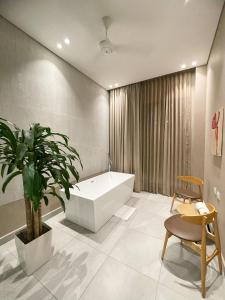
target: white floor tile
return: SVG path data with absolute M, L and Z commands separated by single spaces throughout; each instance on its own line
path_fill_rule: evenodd
M 224 300 L 225 298 L 225 277 L 220 275 L 219 275 L 215 278 L 216 279 L 211 281 L 211 285 L 208 290 L 207 293 L 207 299 L 210 300 Z
M 63 232 L 65 232 L 65 233 L 74 237 L 78 235 L 78 232 L 76 231 L 77 227 L 77 225 L 69 221 L 64 218 L 64 220 L 63 218 L 60 222 L 53 220 L 51 220 L 53 228 L 54 226 L 55 228 L 55 226 Z M 50 225 L 51 227 L 51 224 Z
M 15 242 L 15 240 L 13 239 L 8 242 L 0 246 L 0 251 L 2 254 L 5 250 L 6 251 L 14 255 L 15 256 L 17 256 L 17 252 Z
M 161 216 L 153 214 L 154 213 L 146 210 L 139 210 L 136 214 L 133 219 L 130 223 L 129 227 L 149 235 L 153 237 L 163 239 L 164 241 L 165 233 L 166 233 L 164 225 L 165 218 Z
M 52 299 L 52 294 L 48 291 L 32 276 L 28 276 L 24 273 L 20 267 L 16 258 L 11 254 L 5 255 L 3 259 L 1 256 L 0 269 L 0 300 L 12 300 L 16 299 L 21 300 L 26 300 L 30 299 L 35 300 L 48 300 Z
M 85 292 L 82 296 L 80 300 L 141 300 L 151 300 L 155 299 L 156 291 L 156 282 L 149 278 L 110 258 L 104 263 L 104 264 L 99 271 Z
M 132 230 L 128 230 L 123 236 L 117 244 L 111 253 L 110 256 L 129 266 L 146 275 L 147 275 L 156 280 L 160 279 L 159 278 L 161 263 L 160 255 L 162 250 L 163 244 L 161 240 L 149 236 L 140 232 Z
M 68 234 L 64 231 L 60 230 L 60 228 L 56 227 L 52 227 L 53 231 L 52 236 L 52 242 L 53 248 L 52 246 L 53 255 L 55 255 L 60 249 L 64 247 L 74 238 L 73 236 Z
M 43 285 L 46 286 L 57 299 L 78 299 L 94 276 L 106 258 L 106 256 L 93 248 L 82 242 L 74 239 L 73 241 L 69 243 L 66 247 L 62 249 L 55 255 L 51 261 L 50 261 L 40 269 L 34 273 L 35 277 L 40 280 Z
M 194 300 L 195 299 L 201 299 L 201 293 L 200 288 L 201 284 L 200 261 L 199 256 L 193 254 L 188 248 L 180 247 L 176 245 L 171 245 L 167 247 L 167 248 L 164 260 L 162 266 L 160 274 L 160 283 L 161 283 L 176 292 L 181 294 L 186 297 L 190 297 Z M 219 275 L 214 266 L 214 261 L 207 269 L 206 285 L 209 289 L 207 292 L 207 297 L 210 297 L 210 289 L 214 290 L 215 286 L 213 281 L 217 281 Z M 224 286 L 224 281 L 220 285 Z
M 90 232 L 89 230 L 81 229 L 79 230 L 79 234 L 75 237 L 78 239 L 99 250 L 105 253 L 105 254 L 109 254 L 113 248 L 116 243 L 124 233 L 127 229 L 127 228 L 121 220 L 114 216 L 96 233 Z
M 157 287 L 157 291 L 156 300 L 189 300 L 189 298 L 177 293 L 171 289 L 167 287 L 160 284 Z
M 64 213 L 60 213 L 46 222 L 53 228 L 53 237 L 54 255 L 52 259 L 31 276 L 27 277 L 18 264 L 17 255 L 14 239 L 0 247 L 0 300 L 59 300 L 63 299 L 68 300 L 90 300 L 183 300 L 191 299 L 196 300 L 202 299 L 200 289 L 200 258 L 189 249 L 181 246 L 180 240 L 175 237 L 169 239 L 164 261 L 162 262 L 160 258 L 165 236 L 164 220 L 170 216 L 171 198 L 160 195 L 144 192 L 140 193 L 134 193 L 126 204 L 136 208 L 134 214 L 126 221 L 114 216 L 95 234 L 65 219 Z M 225 278 L 218 274 L 217 258 L 210 263 L 207 274 L 207 290 L 206 297 L 210 300 L 225 300 Z M 207 245 L 208 251 L 213 251 L 214 245 Z M 177 201 L 174 206 L 181 203 Z

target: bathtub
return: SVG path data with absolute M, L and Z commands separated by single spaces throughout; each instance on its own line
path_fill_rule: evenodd
M 90 230 L 90 231 L 97 232 L 101 226 L 103 226 L 113 215 L 130 197 L 133 191 L 134 179 L 135 175 L 116 172 L 107 172 L 79 183 L 70 190 L 71 195 L 70 200 L 67 200 L 63 189 L 61 191 L 61 195 L 65 201 L 66 207 L 65 214 L 67 219 Z

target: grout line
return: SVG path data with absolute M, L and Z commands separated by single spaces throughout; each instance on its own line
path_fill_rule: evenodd
M 58 227 L 56 224 L 57 229 L 61 229 L 64 232 L 80 242 L 81 242 L 98 251 L 110 257 L 111 254 L 114 249 L 121 240 L 126 233 L 127 230 L 134 231 L 138 233 L 140 233 L 144 235 L 160 241 L 163 243 L 163 239 L 161 239 L 157 237 L 151 235 L 143 232 L 137 229 L 129 228 L 130 224 L 128 225 L 127 225 L 122 222 L 122 223 L 118 224 L 120 223 L 116 224 L 119 225 L 126 227 L 125 231 L 119 238 L 115 243 L 112 248 L 108 253 L 108 251 L 106 252 L 102 250 L 96 246 L 96 247 L 90 243 L 88 243 L 85 239 L 79 238 L 79 232 L 78 234 L 74 236 L 71 233 L 71 235 L 62 229 Z M 65 247 L 63 245 L 63 248 L 59 248 L 62 249 Z M 89 238 L 85 236 L 87 239 Z M 80 235 L 82 235 L 81 233 Z
M 77 238 L 77 235 L 75 236 L 68 234 L 60 228 L 55 225 L 57 228 L 63 231 L 63 233 L 65 233 L 71 237 L 73 238 L 65 244 L 65 245 L 58 249 L 59 250 L 63 250 L 68 244 L 74 240 L 76 240 L 84 244 L 85 244 L 91 248 L 96 251 L 96 250 L 102 254 L 104 254 L 106 258 L 105 259 L 102 264 L 94 275 L 92 279 L 90 281 L 87 286 L 84 290 L 79 297 L 80 298 L 83 294 L 94 279 L 97 274 L 102 267 L 109 256 L 104 252 L 99 249 L 96 248 L 84 241 Z M 58 298 L 49 290 L 47 286 L 34 275 L 32 275 L 36 280 L 40 282 L 45 289 L 49 291 L 52 296 L 57 300 Z M 62 257 L 64 257 L 61 252 L 57 254 L 61 256 Z M 55 253 L 50 260 L 54 259 L 53 258 L 57 253 Z M 56 223 L 59 221 L 55 221 Z M 52 229 L 54 229 L 53 227 Z
M 48 291 L 51 295 L 52 296 L 56 299 L 57 299 L 55 295 L 48 289 L 48 287 L 43 284 L 42 281 L 38 280 L 40 279 L 38 278 L 34 275 L 33 275 L 35 272 L 30 276 L 33 276 L 34 279 L 40 283 L 42 287 Z M 51 298 L 50 300 L 52 300 Z
M 25 275 L 25 278 L 32 278 L 40 283 L 42 287 L 44 287 L 44 289 L 45 289 L 52 295 L 50 296 L 54 296 L 49 289 L 45 287 L 40 280 L 35 277 L 34 274 L 34 273 L 30 275 L 27 275 L 25 271 L 24 271 L 20 265 L 20 264 L 17 265 L 20 267 L 20 271 Z
M 120 261 L 117 259 L 108 255 L 106 255 L 107 257 L 103 263 L 93 277 L 79 298 L 83 295 L 97 275 L 99 273 L 100 269 L 102 269 L 104 265 L 107 261 L 108 260 L 110 259 L 115 261 L 120 264 L 137 273 L 140 275 L 141 275 L 157 283 L 160 280 L 158 279 L 159 280 L 154 279 L 151 277 L 145 274 L 144 274 L 136 269 L 125 263 Z M 160 268 L 161 270 L 161 265 Z
M 158 279 L 154 279 L 149 275 L 143 274 L 142 272 L 112 256 L 112 252 L 117 246 L 129 229 L 130 230 L 140 233 L 152 238 L 155 238 L 163 242 L 163 239 L 158 238 L 142 232 L 137 229 L 130 228 L 131 223 L 132 225 L 133 220 L 127 224 L 123 222 L 116 223 L 116 225 L 125 226 L 124 231 L 120 237 L 116 240 L 112 247 L 110 251 L 105 252 L 96 246 L 96 247 L 90 244 L 85 240 L 79 239 L 78 236 L 83 234 L 74 235 L 70 234 L 62 229 L 60 225 L 58 228 L 56 224 L 61 222 L 53 220 L 54 224 L 51 226 L 54 231 L 54 227 L 66 235 L 72 238 L 62 246 L 57 251 L 51 258 L 52 260 L 57 253 L 61 256 L 64 257 L 60 252 L 65 248 L 73 241 L 78 241 L 86 245 L 96 251 L 105 255 L 105 259 L 91 279 L 80 295 L 79 300 L 89 287 L 103 267 L 108 260 L 111 259 L 128 268 L 129 269 L 134 271 L 140 275 L 144 276 L 149 279 L 154 281 L 156 284 L 156 288 L 155 295 L 154 299 L 156 300 L 158 295 L 159 287 L 160 284 L 167 288 L 171 288 L 172 291 L 179 296 L 187 296 L 179 292 L 174 288 L 172 288 L 170 286 L 160 282 L 160 278 L 162 273 L 163 266 L 163 262 L 160 258 L 160 267 Z M 36 277 L 33 272 L 32 276 L 53 296 L 55 300 L 59 299 L 47 288 L 44 283 Z M 12 255 L 14 255 L 7 248 L 7 251 Z M 96 243 L 96 245 L 101 245 L 101 243 Z M 60 224 L 64 227 L 66 225 Z M 89 237 L 83 236 L 88 239 Z M 224 257 L 223 262 L 224 264 Z M 192 253 L 189 254 L 192 255 Z
M 157 284 L 159 284 L 166 288 L 170 290 L 172 290 L 172 292 L 183 298 L 184 297 L 185 297 L 184 300 L 187 300 L 188 298 L 188 296 L 186 294 L 176 290 L 172 285 L 172 287 L 163 283 L 159 281 L 159 283 Z M 198 299 L 202 299 L 201 296 L 201 290 L 197 287 L 194 285 L 192 285 L 196 288 L 194 289 L 199 292 L 199 296 L 200 298 Z M 157 292 L 156 296 L 158 296 L 158 290 L 157 288 Z M 157 298 L 155 299 L 157 300 Z
M 164 238 L 161 238 L 153 236 L 147 233 L 143 232 L 138 229 L 129 228 L 130 230 L 135 231 L 139 233 L 141 233 L 146 236 L 151 237 L 151 238 L 159 240 L 163 243 L 164 242 Z
M 53 294 L 51 290 L 50 291 L 46 284 L 41 281 L 41 279 L 40 279 L 34 274 L 44 266 L 49 263 L 52 259 L 54 259 L 55 256 L 58 255 L 63 258 L 65 257 L 61 254 L 63 253 L 58 253 L 56 252 L 51 258 L 50 260 L 46 262 L 47 263 L 43 265 L 32 274 L 30 275 L 32 276 L 48 291 L 56 300 L 59 298 L 55 297 L 57 296 Z M 72 238 L 70 241 L 66 243 L 63 247 L 62 247 L 57 250 L 61 250 L 67 246 L 72 240 Z
M 83 295 L 91 284 L 96 277 L 97 275 L 103 267 L 103 266 L 107 260 L 108 258 L 107 254 L 106 257 L 106 258 L 97 271 L 87 285 L 84 289 L 82 293 L 80 295 L 78 299 L 79 300 Z
M 116 258 L 111 256 L 107 257 L 111 259 L 112 259 L 123 265 L 139 274 L 140 275 L 144 276 L 145 277 L 152 280 L 153 281 L 158 282 L 159 279 L 157 279 L 157 280 L 153 278 L 149 275 L 143 273 L 139 270 L 138 270 L 135 268 L 131 266 L 126 263 L 122 262 Z M 161 261 L 160 266 L 161 268 L 162 263 Z
M 155 300 L 157 300 L 159 286 L 160 282 L 160 278 L 163 264 L 163 262 L 162 260 L 160 268 L 159 277 L 157 281 L 156 288 Z
M 97 275 L 100 270 L 109 258 L 110 259 L 117 261 L 119 264 L 123 265 L 141 275 L 156 282 L 156 291 L 155 300 L 157 295 L 157 290 L 159 282 L 160 275 L 162 267 L 162 260 L 160 263 L 160 269 L 159 276 L 158 280 L 155 279 L 148 275 L 143 273 L 135 268 L 123 262 L 112 256 L 111 255 L 112 252 L 116 246 L 120 241 L 123 237 L 125 235 L 126 231 L 121 235 L 121 236 L 115 243 L 111 250 L 107 253 L 106 253 L 100 249 L 91 245 L 84 241 L 77 238 L 80 242 L 83 242 L 94 249 L 106 255 L 106 259 L 105 260 L 93 277 L 87 286 L 82 293 L 79 298 L 83 295 Z M 129 227 L 130 223 L 128 226 L 127 224 L 127 230 L 131 230 Z M 133 230 L 140 233 L 138 230 L 132 229 Z M 125 227 L 126 227 L 122 222 L 121 225 Z M 148 234 L 142 233 L 145 234 L 146 236 L 150 236 Z M 156 239 L 158 239 L 163 242 L 163 240 L 158 238 Z M 76 235 L 75 238 L 76 240 Z
M 93 247 L 87 243 L 84 242 L 78 239 L 77 240 L 74 235 L 73 238 L 67 243 L 62 247 L 59 249 L 57 250 L 62 250 L 71 242 L 73 241 L 71 240 L 75 240 L 75 239 L 84 244 L 85 244 L 91 248 L 96 251 L 97 250 L 102 254 L 104 254 L 106 258 L 105 259 L 97 271 L 94 275 L 92 279 L 90 281 L 87 286 L 84 290 L 79 297 L 80 298 L 86 290 L 87 288 L 94 279 L 96 275 L 104 264 L 108 257 L 109 256 L 105 253 L 101 251 L 100 250 Z M 48 289 L 48 287 L 34 275 L 32 276 L 39 281 L 51 294 L 52 295 L 53 295 L 55 299 L 59 299 Z M 58 256 L 59 254 L 62 258 L 64 257 L 62 253 L 58 253 Z M 55 253 L 51 259 L 52 260 L 53 258 L 57 253 Z

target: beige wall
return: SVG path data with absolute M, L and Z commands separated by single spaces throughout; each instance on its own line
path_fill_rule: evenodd
M 195 86 L 195 93 L 193 98 L 192 107 L 192 126 L 191 149 L 191 174 L 200 178 L 204 179 L 204 163 L 205 141 L 205 117 L 206 95 L 206 88 L 207 66 L 202 66 L 197 68 L 196 67 Z
M 21 200 L 14 201 L 1 206 L 0 209 L 0 246 L 1 244 L 1 238 L 6 236 L 10 233 L 25 225 L 25 206 L 24 199 L 19 199 Z M 46 207 L 44 204 L 42 211 L 43 215 L 47 215 L 48 213 L 52 212 L 57 209 L 60 208 L 60 205 L 56 199 L 52 197 L 49 197 L 49 205 Z M 2 238 L 3 242 L 6 242 L 5 238 Z M 57 212 L 60 211 L 61 210 L 57 210 Z
M 10 202 L 1 206 L 0 209 L 0 245 L 5 242 L 13 236 L 13 232 L 17 230 L 19 228 L 25 225 L 26 220 L 25 217 L 25 206 L 24 199 L 20 199 L 20 200 Z M 42 213 L 45 219 L 47 219 L 53 215 L 62 211 L 61 205 L 60 205 L 58 200 L 54 197 L 52 196 L 48 196 L 49 200 L 49 203 L 47 207 L 46 207 L 44 203 L 42 203 Z M 93 174 L 82 179 L 81 180 L 81 181 L 93 176 L 94 175 L 98 175 L 102 173 L 102 172 L 94 174 Z
M 84 177 L 103 171 L 107 168 L 107 157 L 109 150 L 108 123 L 109 113 L 108 92 L 84 75 L 25 34 L 2 18 L 0 16 L 0 116 L 10 120 L 22 127 L 26 127 L 33 122 L 38 122 L 51 127 L 55 130 L 67 134 L 71 139 L 72 145 L 76 147 L 80 154 L 84 167 L 81 176 Z M 19 179 L 9 186 L 6 194 L 0 193 L 0 205 L 23 198 L 22 197 L 22 186 Z
M 205 162 L 205 186 L 206 184 L 205 195 L 206 199 L 214 203 L 218 209 L 219 216 L 220 230 L 222 243 L 223 254 L 225 258 L 225 127 L 223 131 L 223 150 L 222 157 L 217 157 L 212 155 L 210 149 L 211 145 L 210 136 L 211 120 L 213 113 L 221 107 L 225 107 L 225 10 L 223 10 L 217 33 L 209 60 L 207 74 L 207 92 L 206 115 L 206 119 Z M 217 187 L 221 195 L 221 201 L 218 201 L 215 196 L 213 191 L 213 187 Z

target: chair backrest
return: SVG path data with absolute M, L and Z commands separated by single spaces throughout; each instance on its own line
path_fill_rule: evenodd
M 204 183 L 203 180 L 197 177 L 191 176 L 177 176 L 177 179 L 185 183 L 186 183 L 187 186 L 186 187 L 187 189 L 188 184 L 194 185 L 198 187 L 199 192 L 200 196 L 201 199 L 202 197 L 202 187 Z
M 204 225 L 212 223 L 217 213 L 216 209 L 215 208 L 212 204 L 208 203 L 206 205 L 209 210 L 209 213 L 204 215 L 181 215 L 181 218 L 188 222 L 199 225 Z
M 203 186 L 204 183 L 203 180 L 197 177 L 191 176 L 177 176 L 177 179 L 182 181 L 188 183 L 199 186 Z

